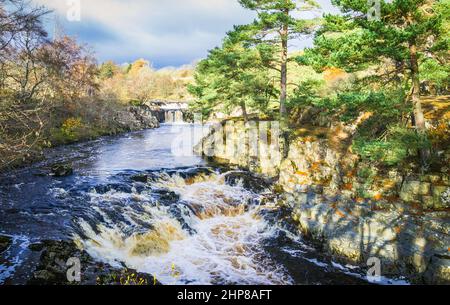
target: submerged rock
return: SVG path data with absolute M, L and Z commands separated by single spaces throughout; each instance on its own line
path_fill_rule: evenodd
M 95 191 L 99 194 L 104 194 L 112 191 L 119 192 L 128 193 L 132 193 L 132 186 L 128 184 L 124 183 L 109 183 L 111 184 L 106 184 L 98 185 L 94 187 Z
M 180 196 L 174 192 L 169 190 L 163 189 L 159 189 L 154 191 L 154 192 L 159 195 L 159 198 L 162 203 L 169 204 L 175 203 L 179 201 L 180 200 Z
M 0 235 L 0 253 L 1 253 L 7 250 L 11 244 L 12 243 L 12 239 L 10 237 L 6 236 L 4 236 Z
M 73 241 L 53 241 L 49 240 L 36 244 L 30 245 L 29 250 L 40 253 L 38 265 L 27 284 L 34 285 L 131 285 L 159 285 L 160 283 L 152 275 L 140 273 L 135 270 L 125 268 L 119 268 L 106 264 L 94 261 L 87 252 L 78 248 Z M 80 281 L 70 281 L 68 275 L 72 275 L 71 269 L 78 260 L 80 264 Z
M 50 175 L 54 176 L 55 177 L 65 177 L 69 176 L 73 174 L 73 169 L 70 165 L 64 164 L 54 164 L 51 168 Z

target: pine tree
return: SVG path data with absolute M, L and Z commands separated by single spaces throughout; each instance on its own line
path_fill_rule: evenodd
M 440 1 L 420 0 L 396 0 L 389 4 L 381 0 L 380 11 L 380 19 L 368 18 L 368 13 L 371 8 L 366 0 L 335 0 L 334 4 L 341 8 L 343 15 L 326 15 L 324 25 L 318 32 L 315 39 L 315 47 L 306 51 L 304 56 L 299 57 L 299 63 L 312 65 L 318 70 L 328 67 L 339 67 L 349 72 L 362 71 L 374 66 L 386 66 L 388 60 L 393 69 L 386 74 L 392 78 L 402 75 L 410 90 L 407 96 L 414 108 L 414 124 L 419 132 L 423 132 L 425 128 L 425 122 L 420 97 L 420 64 L 425 58 L 434 56 L 442 50 L 448 50 L 448 35 L 442 31 L 443 19 L 443 9 L 436 9 Z M 447 35 L 447 39 L 443 39 L 442 35 Z M 449 0 L 443 0 L 448 4 Z
M 341 9 L 343 15 L 327 15 L 323 25 L 316 35 L 314 48 L 306 50 L 305 55 L 298 58 L 300 63 L 312 65 L 318 70 L 328 67 L 340 67 L 348 72 L 363 71 L 375 67 L 382 67 L 385 71 L 383 76 L 386 83 L 399 79 L 408 90 L 407 97 L 413 108 L 413 123 L 418 133 L 425 134 L 426 129 L 424 115 L 420 98 L 420 64 L 424 59 L 432 57 L 442 57 L 448 51 L 448 33 L 443 29 L 448 11 L 449 1 L 419 0 L 395 0 L 391 3 L 380 0 L 379 14 L 371 15 L 374 9 L 367 0 L 334 0 L 334 4 Z M 425 165 L 429 154 L 425 149 L 420 152 L 423 164 Z
M 312 20 L 305 20 L 296 18 L 292 15 L 296 12 L 307 11 L 319 7 L 315 1 L 311 0 L 303 0 L 299 1 L 293 0 L 238 0 L 243 7 L 256 11 L 258 16 L 252 26 L 256 33 L 254 38 L 257 43 L 270 44 L 279 46 L 279 55 L 277 67 L 271 66 L 280 73 L 280 116 L 283 122 L 288 116 L 286 107 L 287 93 L 287 86 L 288 82 L 287 78 L 288 48 L 290 40 L 299 36 L 299 35 L 311 33 L 313 27 L 316 23 Z

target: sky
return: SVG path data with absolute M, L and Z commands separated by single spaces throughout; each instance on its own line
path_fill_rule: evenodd
M 55 19 L 64 33 L 77 38 L 80 42 L 88 44 L 93 50 L 99 62 L 111 60 L 119 64 L 131 62 L 140 58 L 144 58 L 150 61 L 156 69 L 168 66 L 179 66 L 192 63 L 207 56 L 207 51 L 220 45 L 225 33 L 233 28 L 233 25 L 250 23 L 255 17 L 255 13 L 240 6 L 237 0 L 31 0 L 35 5 L 42 5 L 53 10 L 53 14 L 46 17 L 46 25 L 51 37 L 55 31 Z M 299 49 L 312 44 L 312 38 L 304 38 L 298 41 L 293 42 L 290 49 Z M 328 0 L 318 0 L 322 7 L 322 11 L 314 14 L 319 17 L 323 12 L 336 12 Z

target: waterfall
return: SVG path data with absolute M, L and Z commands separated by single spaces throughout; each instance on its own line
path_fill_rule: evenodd
M 184 102 L 177 102 L 157 101 L 149 102 L 149 106 L 152 110 L 154 114 L 158 119 L 160 123 L 185 123 L 186 114 L 189 113 L 189 107 L 188 103 Z M 189 116 L 187 119 L 189 120 Z
M 183 117 L 183 112 L 179 110 L 177 111 L 175 111 L 174 118 L 175 118 L 175 122 L 184 122 Z
M 179 123 L 184 122 L 183 116 L 183 112 L 180 110 L 166 110 L 165 113 L 165 123 Z

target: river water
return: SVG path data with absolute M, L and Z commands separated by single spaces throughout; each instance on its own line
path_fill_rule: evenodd
M 294 227 L 288 220 L 288 212 L 276 207 L 276 201 L 269 188 L 262 190 L 245 189 L 239 181 L 232 183 L 226 178 L 237 172 L 211 166 L 199 157 L 189 153 L 174 154 L 174 144 L 191 137 L 201 127 L 193 125 L 163 125 L 159 129 L 136 132 L 116 137 L 107 137 L 94 141 L 57 148 L 48 151 L 43 162 L 0 176 L 0 233 L 13 237 L 13 245 L 0 256 L 0 283 L 21 283 L 19 276 L 32 271 L 29 261 L 29 244 L 44 240 L 73 240 L 85 249 L 94 259 L 119 267 L 123 265 L 153 275 L 164 284 L 355 284 L 364 282 L 362 272 L 355 267 L 337 264 L 300 238 Z M 58 178 L 42 174 L 53 163 L 70 163 L 74 169 L 74 174 L 68 177 Z

